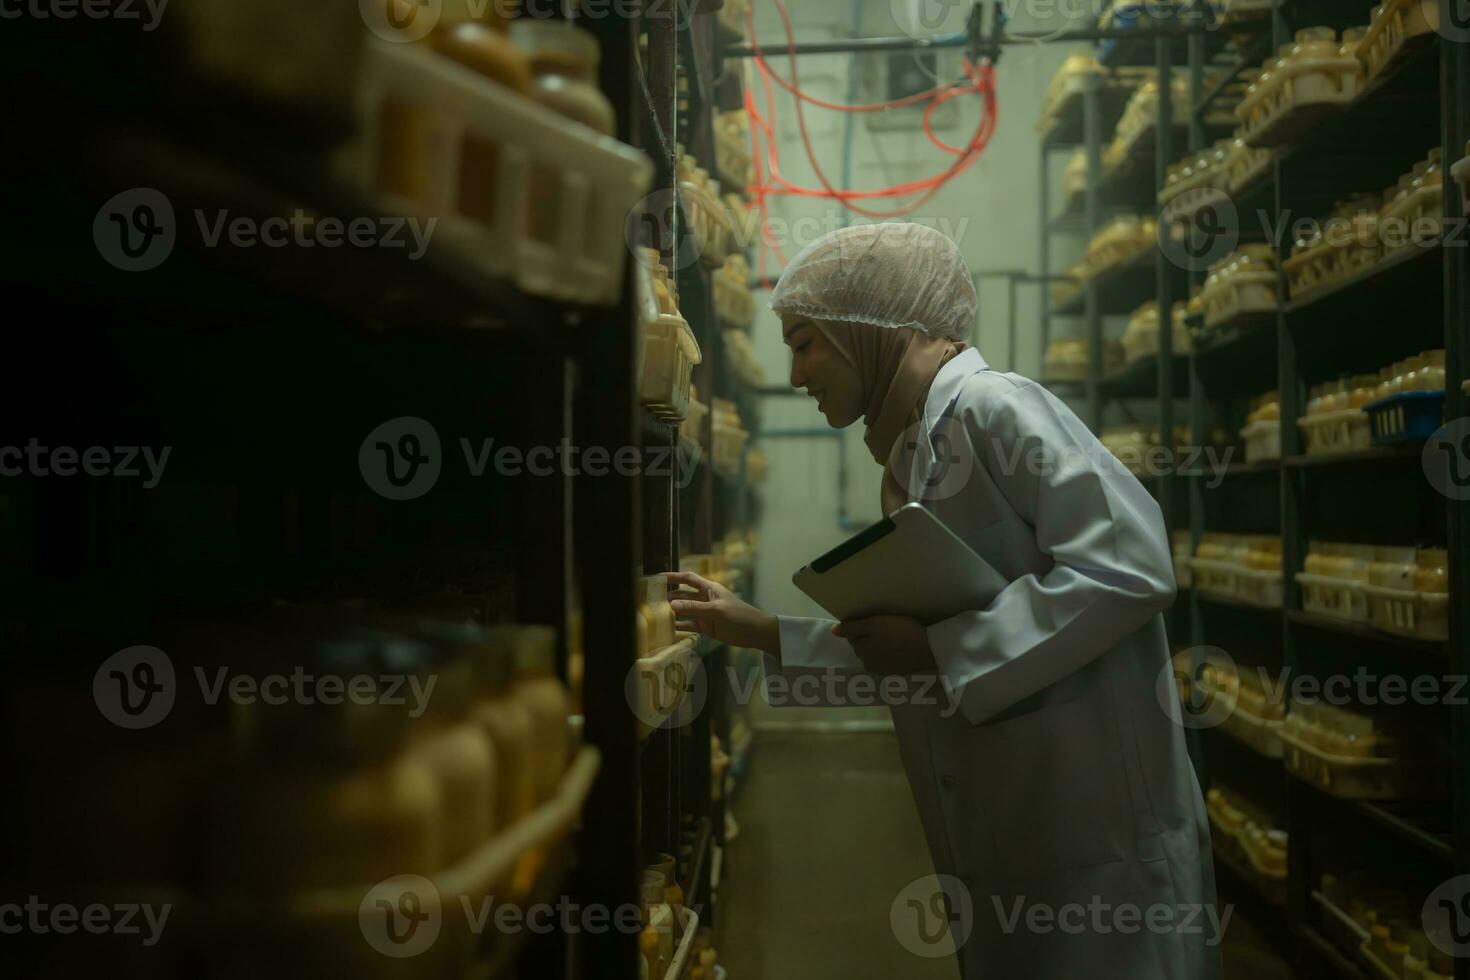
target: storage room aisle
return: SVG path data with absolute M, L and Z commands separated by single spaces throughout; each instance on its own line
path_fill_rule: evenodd
M 728 871 L 720 883 L 723 918 L 719 935 L 720 956 L 730 975 L 747 980 L 858 980 L 888 978 L 951 980 L 959 974 L 952 957 L 919 957 L 896 933 L 890 912 L 905 887 L 934 873 L 892 732 L 839 733 L 783 730 L 758 733 L 758 762 L 732 806 L 740 830 L 724 854 Z M 1263 920 L 1257 909 L 1232 917 L 1222 948 L 1227 980 L 1292 980 L 1295 976 L 1257 924 Z M 984 914 L 988 904 L 977 896 L 976 915 Z
M 731 976 L 749 980 L 904 977 L 919 980 L 954 977 L 951 960 L 918 958 L 901 945 L 890 924 L 890 907 L 908 884 L 933 872 L 912 798 L 892 733 L 833 734 L 787 731 L 759 734 L 758 762 L 733 805 L 740 833 L 729 843 L 725 861 L 732 870 L 722 881 L 721 955 Z

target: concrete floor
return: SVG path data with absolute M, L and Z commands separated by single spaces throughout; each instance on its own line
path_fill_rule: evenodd
M 890 928 L 889 909 L 903 887 L 933 871 L 893 734 L 763 733 L 759 734 L 747 780 L 733 806 L 741 835 L 728 846 L 721 885 L 720 959 L 732 980 L 958 980 L 958 966 L 951 960 L 925 960 L 906 951 Z
M 815 734 L 808 732 L 761 732 L 745 784 L 733 804 L 741 835 L 728 846 L 721 885 L 718 946 L 730 980 L 958 980 L 958 967 L 952 959 L 922 959 L 902 947 L 890 926 L 889 909 L 905 885 L 933 872 L 893 734 Z M 1227 934 L 1224 953 L 1228 980 L 1292 980 L 1293 975 L 1238 908 Z

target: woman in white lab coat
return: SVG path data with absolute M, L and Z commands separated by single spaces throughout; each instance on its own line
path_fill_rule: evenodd
M 1162 617 L 1176 594 L 1169 543 L 1158 505 L 1065 405 L 1032 380 L 994 371 L 966 344 L 976 314 L 973 281 L 956 246 L 928 227 L 905 223 L 855 226 L 827 235 L 792 260 L 771 300 L 792 353 L 792 385 L 805 388 L 834 428 L 865 419 L 867 445 L 882 469 L 883 513 L 920 501 L 1010 582 L 989 606 L 926 625 L 897 615 L 844 623 L 769 615 L 699 576 L 676 572 L 670 578 L 698 593 L 674 602 L 684 627 L 768 652 L 787 670 L 823 669 L 884 675 L 939 674 L 940 685 L 912 685 L 915 696 L 891 709 L 902 756 L 937 872 L 944 887 L 965 980 L 1048 980 L 1086 976 L 1122 980 L 1213 980 L 1221 975 L 1218 943 L 1226 924 L 1217 911 L 1206 817 L 1179 723 Z

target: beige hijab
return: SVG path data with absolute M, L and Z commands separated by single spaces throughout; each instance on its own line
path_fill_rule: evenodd
M 893 328 L 846 321 L 813 320 L 858 374 L 862 388 L 866 422 L 865 442 L 875 461 L 884 468 L 880 497 L 884 515 L 890 514 L 909 500 L 903 481 L 909 474 L 896 474 L 894 464 L 912 457 L 897 451 L 896 443 L 905 430 L 919 423 L 930 387 L 943 365 L 967 348 L 965 343 L 925 334 L 908 327 Z

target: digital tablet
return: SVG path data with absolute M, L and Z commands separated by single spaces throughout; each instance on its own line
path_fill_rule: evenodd
M 795 572 L 793 583 L 839 622 L 883 614 L 908 616 L 927 626 L 963 611 L 984 609 L 1008 583 L 1005 578 L 921 504 L 911 502 Z

